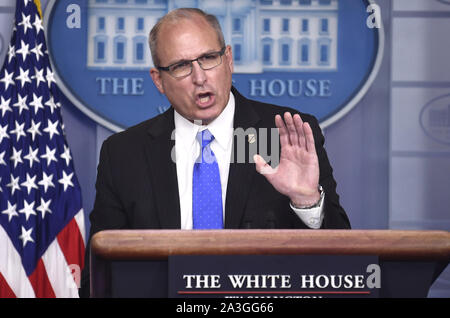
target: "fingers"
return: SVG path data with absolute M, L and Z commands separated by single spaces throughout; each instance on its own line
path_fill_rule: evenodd
M 284 117 L 284 122 L 280 115 L 276 115 L 275 120 L 276 126 L 279 130 L 281 146 L 298 146 L 307 150 L 307 151 L 314 150 L 315 152 L 314 139 L 312 130 L 309 124 L 302 121 L 301 117 L 298 113 L 293 116 L 288 112 L 286 112 L 283 117 Z
M 306 143 L 304 129 L 303 127 L 304 123 L 301 118 L 300 115 L 296 114 L 295 114 L 293 118 L 293 120 L 295 124 L 295 128 L 298 135 L 298 142 L 299 146 L 303 148 L 306 147 Z
M 274 173 L 276 171 L 259 155 L 255 154 L 253 157 L 253 161 L 254 160 L 257 172 L 268 177 Z
M 290 145 L 289 136 L 289 134 L 286 126 L 283 120 L 280 115 L 276 115 L 275 118 L 275 124 L 279 131 L 281 147 L 288 146 Z
M 298 139 L 301 137 L 298 131 L 291 114 L 287 111 L 284 115 L 284 118 L 285 122 L 288 132 L 290 143 L 293 146 L 297 146 L 301 144 L 298 142 L 302 142 Z
M 304 123 L 304 128 L 306 144 L 306 148 L 308 152 L 311 152 L 316 153 L 314 138 L 312 130 L 309 124 L 310 123 Z

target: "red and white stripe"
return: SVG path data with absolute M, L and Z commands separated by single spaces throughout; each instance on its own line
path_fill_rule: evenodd
M 14 247 L 4 229 L 0 225 L 0 298 L 7 297 L 29 298 L 38 297 L 52 298 L 56 297 L 61 298 L 67 298 L 78 297 L 78 285 L 81 278 L 81 271 L 84 266 L 85 236 L 84 217 L 84 213 L 82 209 L 76 215 L 57 236 L 39 261 L 35 270 L 28 278 L 22 265 L 21 258 L 19 254 Z

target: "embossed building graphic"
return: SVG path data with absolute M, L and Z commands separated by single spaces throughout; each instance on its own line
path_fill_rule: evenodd
M 197 7 L 217 16 L 223 30 L 226 43 L 232 45 L 236 73 L 261 73 L 267 71 L 332 71 L 337 69 L 338 0 L 89 0 L 89 11 L 87 64 L 89 68 L 125 70 L 146 69 L 153 66 L 147 42 L 148 33 L 156 22 L 171 9 L 182 7 Z

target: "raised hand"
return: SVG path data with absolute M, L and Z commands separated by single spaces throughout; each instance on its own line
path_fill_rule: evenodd
M 305 207 L 313 205 L 320 200 L 320 194 L 318 190 L 319 174 L 319 165 L 315 147 L 313 133 L 309 124 L 302 121 L 300 115 L 296 114 L 293 116 L 287 112 L 284 115 L 284 122 L 280 115 L 276 115 L 275 120 L 276 126 L 279 130 L 281 149 L 280 161 L 278 166 L 274 168 L 267 164 L 263 158 L 259 155 L 254 156 L 257 171 L 266 177 L 278 192 L 289 197 L 292 203 L 296 207 Z

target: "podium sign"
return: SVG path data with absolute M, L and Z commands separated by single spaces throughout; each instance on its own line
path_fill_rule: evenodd
M 382 273 L 376 256 L 334 255 L 214 255 L 207 256 L 169 256 L 168 260 L 169 278 L 168 285 L 170 298 L 212 297 L 217 298 L 293 298 L 378 297 L 381 286 L 381 277 Z
M 345 230 L 211 230 L 193 231 L 171 230 L 112 230 L 95 233 L 91 245 L 91 296 L 96 297 L 208 297 L 278 296 L 389 297 L 427 297 L 430 286 L 450 262 L 450 233 L 443 231 Z M 313 279 L 307 275 L 316 275 Z

